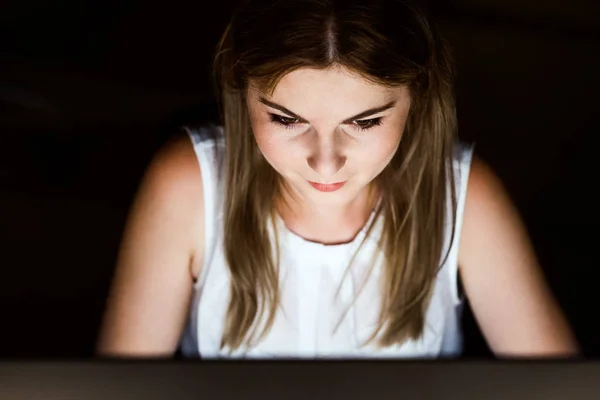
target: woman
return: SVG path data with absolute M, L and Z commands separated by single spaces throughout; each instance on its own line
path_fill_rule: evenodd
M 171 356 L 179 347 L 188 357 L 396 357 L 409 358 L 457 356 L 461 352 L 460 313 L 463 298 L 460 281 L 491 349 L 499 356 L 565 356 L 577 354 L 577 346 L 563 314 L 547 287 L 523 225 L 496 175 L 472 153 L 474 148 L 457 142 L 451 61 L 444 42 L 418 9 L 400 0 L 361 1 L 311 0 L 250 0 L 239 4 L 218 46 L 213 66 L 224 126 L 191 129 L 160 152 L 149 167 L 132 210 L 126 230 L 99 345 L 100 354 L 123 356 Z

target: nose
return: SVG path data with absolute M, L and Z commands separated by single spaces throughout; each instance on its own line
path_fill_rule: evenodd
M 307 162 L 310 168 L 314 170 L 317 176 L 329 183 L 334 179 L 336 179 L 338 173 L 345 165 L 347 158 L 340 147 L 338 142 L 334 136 L 330 135 L 329 138 L 318 138 L 313 153 L 307 158 Z

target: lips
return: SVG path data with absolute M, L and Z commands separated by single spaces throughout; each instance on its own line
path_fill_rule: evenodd
M 323 192 L 331 192 L 340 189 L 346 182 L 346 181 L 328 184 L 324 184 L 310 181 L 308 182 L 316 189 Z

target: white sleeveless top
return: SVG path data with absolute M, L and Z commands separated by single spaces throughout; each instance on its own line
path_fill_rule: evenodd
M 342 279 L 354 252 L 364 237 L 375 213 L 352 242 L 339 245 L 324 245 L 306 240 L 288 230 L 281 219 L 277 219 L 280 250 L 280 277 L 281 303 L 270 331 L 254 348 L 233 350 L 220 346 L 229 299 L 230 278 L 225 259 L 222 236 L 223 232 L 224 175 L 218 175 L 219 159 L 224 159 L 223 127 L 211 126 L 188 131 L 201 168 L 205 207 L 205 255 L 200 275 L 194 286 L 194 292 L 188 323 L 181 340 L 181 350 L 184 357 L 225 358 L 423 358 L 458 356 L 463 348 L 460 321 L 462 304 L 457 285 L 457 267 L 458 245 L 468 177 L 473 148 L 462 143 L 457 145 L 454 162 L 458 200 L 457 220 L 455 226 L 446 225 L 446 250 L 453 228 L 456 234 L 447 259 L 438 274 L 426 318 L 424 333 L 419 339 L 384 348 L 363 344 L 372 334 L 378 318 L 381 298 L 378 281 L 382 269 L 381 256 L 370 274 L 366 274 L 371 256 L 375 256 L 377 239 L 381 233 L 382 221 L 380 217 L 356 258 L 346 276 Z M 275 234 L 269 223 L 270 235 Z M 341 290 L 335 295 L 341 283 Z

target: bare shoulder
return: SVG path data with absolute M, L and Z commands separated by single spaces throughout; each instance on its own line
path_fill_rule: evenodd
M 98 344 L 99 354 L 123 356 L 170 355 L 175 351 L 185 323 L 193 287 L 193 265 L 202 259 L 203 215 L 203 194 L 200 168 L 190 139 L 185 136 L 179 136 L 171 141 L 158 152 L 148 167 L 132 205 L 124 232 Z
M 191 246 L 192 258 L 192 274 L 195 279 L 200 262 L 204 235 L 204 196 L 201 169 L 192 142 L 187 134 L 179 134 L 166 143 L 157 153 L 148 167 L 138 194 L 141 202 L 154 203 L 153 207 L 157 212 L 163 211 L 164 215 L 179 221 L 178 235 L 185 232 L 187 233 L 186 237 L 180 237 Z
M 178 199 L 185 202 L 189 202 L 186 197 L 179 195 L 192 195 L 194 204 L 202 200 L 202 178 L 199 164 L 190 138 L 184 134 L 179 134 L 167 142 L 156 154 L 150 164 L 146 172 L 144 179 L 150 189 L 154 189 L 173 199 Z
M 506 194 L 503 183 L 490 165 L 483 160 L 475 153 L 472 158 L 468 182 L 468 189 L 467 193 L 470 198 L 478 201 L 495 198 L 499 194 L 505 196 Z
M 474 154 L 471 163 L 464 207 L 459 253 L 460 265 L 462 269 L 479 268 L 480 262 L 469 261 L 474 258 L 478 258 L 491 250 L 498 249 L 509 254 L 517 254 L 521 257 L 529 257 L 528 262 L 533 263 L 534 254 L 529 242 L 528 232 L 515 205 L 501 180 L 490 165 Z
M 468 183 L 459 246 L 459 267 L 466 294 L 479 324 L 492 350 L 498 355 L 518 356 L 571 355 L 577 353 L 577 346 L 567 322 L 546 281 L 542 268 L 539 264 L 527 230 L 517 210 L 503 184 L 491 167 L 475 156 L 472 161 Z

